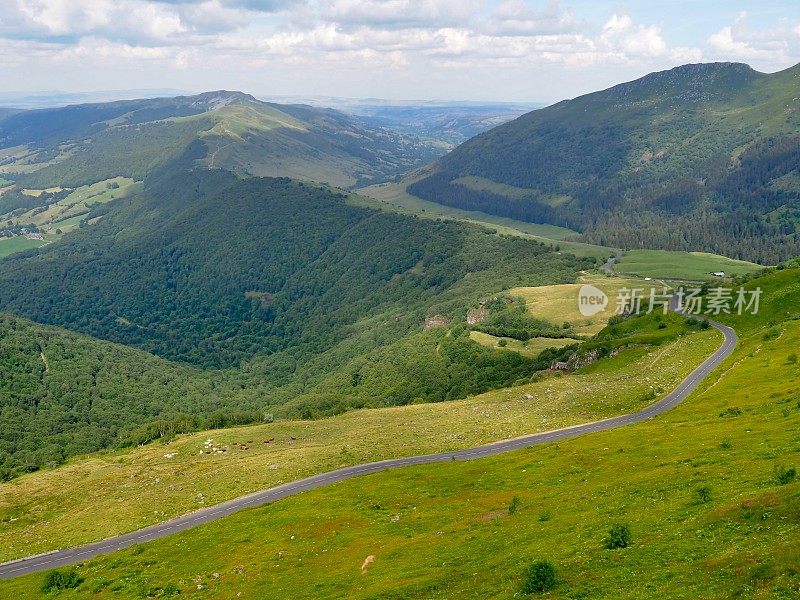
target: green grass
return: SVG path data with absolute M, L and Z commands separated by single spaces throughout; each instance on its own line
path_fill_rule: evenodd
M 478 331 L 470 331 L 470 338 L 484 346 L 498 350 L 514 351 L 526 356 L 534 358 L 547 348 L 560 348 L 568 345 L 580 343 L 580 340 L 568 338 L 555 339 L 551 338 L 534 338 L 524 341 L 508 338 L 501 338 L 485 333 Z M 500 345 L 500 340 L 505 340 L 505 346 Z
M 780 485 L 775 469 L 800 465 L 800 366 L 786 363 L 800 333 L 800 321 L 779 322 L 780 336 L 765 340 L 761 329 L 749 330 L 734 355 L 680 407 L 658 418 L 629 427 L 477 461 L 410 468 L 361 478 L 298 496 L 79 566 L 77 572 L 86 581 L 62 598 L 152 597 L 177 587 L 185 597 L 326 598 L 509 598 L 517 596 L 527 567 L 538 560 L 549 560 L 558 570 L 558 586 L 546 597 L 563 599 L 676 598 L 796 598 L 800 593 L 800 480 Z M 45 576 L 40 574 L 0 583 L 3 597 L 35 598 Z M 603 546 L 612 524 L 627 524 L 633 537 L 629 548 L 610 551 Z M 507 510 L 516 496 L 514 515 Z
M 685 280 L 704 280 L 717 279 L 710 273 L 720 271 L 735 276 L 756 273 L 765 267 L 750 262 L 737 260 L 714 254 L 698 252 L 681 252 L 657 250 L 633 250 L 625 253 L 621 261 L 614 266 L 614 270 L 622 274 L 646 277 Z
M 22 251 L 42 247 L 58 236 L 52 236 L 51 240 L 49 235 L 45 240 L 30 240 L 20 236 L 12 238 L 4 239 L 0 239 L 0 259 L 4 258 L 10 255 Z
M 566 322 L 570 323 L 575 334 L 582 335 L 594 335 L 604 328 L 611 317 L 615 314 L 617 292 L 623 288 L 631 288 L 638 285 L 637 281 L 627 278 L 598 275 L 585 275 L 577 283 L 546 286 L 514 288 L 508 291 L 509 295 L 523 297 L 530 313 L 535 317 L 560 327 Z M 596 287 L 606 293 L 609 298 L 609 303 L 606 310 L 590 317 L 581 314 L 578 302 L 581 287 L 587 284 Z
M 336 417 L 313 421 L 281 421 L 271 424 L 180 436 L 167 445 L 160 444 L 72 459 L 64 466 L 19 477 L 0 486 L 0 561 L 92 541 L 143 527 L 186 512 L 304 476 L 366 461 L 455 449 L 584 422 L 640 409 L 673 387 L 719 344 L 720 336 L 713 331 L 684 336 L 675 342 L 658 347 L 637 347 L 567 377 L 554 376 L 537 383 L 526 384 L 457 401 L 350 412 Z M 215 447 L 227 447 L 227 453 L 204 454 L 206 439 L 213 439 Z M 58 368 L 51 356 L 51 369 Z
M 68 195 L 42 212 L 38 212 L 34 209 L 11 219 L 14 223 L 21 224 L 32 223 L 49 231 L 59 229 L 65 232 L 75 228 L 81 220 L 84 220 L 90 207 L 126 196 L 137 189 L 137 185 L 131 178 L 117 177 L 77 188 Z M 114 185 L 118 187 L 108 187 Z
M 351 196 L 349 202 L 355 205 L 409 214 L 415 214 L 421 217 L 436 219 L 445 218 L 473 223 L 494 229 L 500 234 L 527 237 L 550 244 L 559 245 L 562 250 L 580 256 L 584 256 L 604 260 L 616 252 L 611 248 L 571 241 L 569 239 L 578 235 L 576 231 L 552 225 L 532 223 L 471 211 L 453 208 L 427 201 L 407 193 L 405 189 L 406 183 L 394 184 L 388 183 L 368 187 L 359 190 L 359 195 Z

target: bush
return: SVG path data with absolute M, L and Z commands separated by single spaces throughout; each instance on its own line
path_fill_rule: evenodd
M 723 418 L 737 417 L 742 414 L 742 409 L 738 407 L 729 407 L 722 411 L 719 416 Z
M 628 526 L 623 524 L 614 524 L 611 528 L 605 542 L 605 547 L 610 550 L 627 548 L 631 542 L 631 534 Z
M 74 569 L 63 571 L 56 570 L 50 571 L 46 574 L 41 590 L 44 594 L 55 591 L 77 588 L 83 581 Z
M 711 491 L 708 486 L 704 486 L 697 489 L 697 495 L 699 502 L 704 504 L 711 501 Z
M 786 485 L 795 479 L 796 475 L 796 469 L 793 467 L 787 469 L 783 465 L 775 468 L 775 475 L 777 480 L 780 485 Z
M 520 501 L 518 497 L 514 496 L 512 499 L 508 508 L 508 514 L 510 515 L 514 515 L 517 511 L 518 510 L 520 505 Z
M 549 591 L 555 588 L 557 581 L 555 567 L 548 561 L 538 561 L 531 565 L 526 572 L 522 588 L 522 593 L 527 594 L 540 593 Z
M 798 359 L 797 354 L 793 353 L 788 356 L 787 360 L 787 364 L 794 365 L 798 363 Z
M 498 346 L 501 347 L 506 347 L 507 345 L 507 340 L 503 339 L 502 339 L 498 341 Z

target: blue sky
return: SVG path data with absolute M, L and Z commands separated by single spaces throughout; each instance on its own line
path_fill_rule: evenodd
M 635 1 L 543 0 L 4 0 L 0 18 L 0 80 L 5 90 L 30 91 L 40 90 L 91 91 L 138 88 L 176 88 L 194 92 L 212 89 L 240 89 L 263 97 L 296 96 L 376 97 L 400 100 L 467 100 L 556 101 L 688 62 L 723 60 L 747 62 L 761 71 L 776 71 L 800 62 L 800 5 L 797 1 L 753 2 L 710 0 Z

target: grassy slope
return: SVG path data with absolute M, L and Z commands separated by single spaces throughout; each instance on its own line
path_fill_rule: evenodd
M 470 331 L 470 338 L 479 343 L 487 347 L 498 350 L 515 351 L 527 356 L 536 357 L 544 350 L 550 348 L 560 348 L 572 344 L 580 343 L 579 340 L 567 338 L 558 339 L 546 338 L 533 338 L 524 342 L 516 339 L 505 338 L 506 346 L 500 346 L 499 342 L 503 339 L 492 335 L 477 331 Z
M 204 150 L 198 161 L 207 168 L 224 168 L 238 173 L 262 176 L 286 176 L 323 182 L 344 187 L 386 180 L 434 159 L 440 153 L 425 143 L 381 129 L 368 127 L 339 112 L 308 107 L 264 103 L 239 92 L 208 92 L 197 96 L 96 104 L 24 112 L 2 123 L 0 135 L 15 147 L 4 149 L 17 160 L 0 169 L 3 175 L 28 187 L 40 188 L 55 185 L 74 187 L 121 175 L 142 181 L 149 173 L 179 157 L 191 146 L 198 143 Z
M 371 460 L 459 448 L 618 414 L 640 408 L 673 386 L 718 345 L 718 334 L 706 331 L 657 348 L 637 347 L 569 377 L 556 377 L 459 401 L 348 413 L 338 417 L 314 421 L 287 421 L 261 426 L 183 436 L 167 445 L 155 444 L 142 448 L 72 460 L 64 467 L 27 475 L 0 486 L 0 560 L 66 545 L 71 545 L 134 529 L 196 508 L 313 473 Z M 219 446 L 228 446 L 225 454 L 200 454 L 209 437 Z M 665 331 L 673 336 L 680 332 L 679 319 Z M 115 518 L 97 520 L 98 510 Z
M 625 253 L 621 261 L 614 266 L 615 271 L 623 274 L 674 279 L 705 280 L 713 279 L 710 273 L 720 271 L 736 276 L 750 274 L 763 270 L 762 266 L 750 262 L 736 260 L 708 253 L 694 252 L 682 252 L 651 250 L 633 250 Z
M 557 565 L 561 581 L 552 598 L 795 598 L 800 592 L 798 481 L 779 487 L 773 468 L 798 463 L 800 367 L 786 363 L 800 332 L 799 321 L 781 322 L 778 337 L 764 335 L 760 322 L 781 318 L 777 312 L 737 325 L 744 336 L 734 356 L 681 407 L 657 419 L 623 429 L 471 463 L 412 468 L 349 482 L 255 510 L 158 542 L 92 561 L 78 570 L 87 581 L 64 597 L 144 597 L 174 585 L 188 597 L 221 598 L 233 596 L 283 598 L 509 598 L 518 590 L 523 569 L 535 559 L 547 558 Z M 634 545 L 623 551 L 605 551 L 602 542 L 612 522 L 630 523 Z M 8 597 L 35 597 L 42 575 L 1 583 L 0 588 Z M 764 285 L 796 286 L 798 271 L 777 275 Z M 513 516 L 506 510 L 515 495 L 520 507 Z M 741 410 L 738 416 L 723 416 L 732 406 Z M 708 488 L 705 502 L 698 489 Z
M 593 335 L 603 329 L 616 310 L 616 301 L 617 291 L 623 288 L 632 288 L 637 282 L 627 278 L 585 275 L 577 283 L 546 286 L 512 288 L 508 293 L 513 296 L 524 297 L 529 311 L 533 316 L 559 326 L 570 321 L 576 334 L 585 335 Z M 607 294 L 609 302 L 606 310 L 590 317 L 586 317 L 580 313 L 578 302 L 579 292 L 582 286 L 587 284 L 598 288 Z
M 43 240 L 29 240 L 23 237 L 17 237 L 4 239 L 0 240 L 0 258 L 3 258 L 12 254 L 25 250 L 41 247 L 50 242 L 47 239 Z
M 777 183 L 796 193 L 791 175 L 796 164 L 798 113 L 796 91 L 799 66 L 771 75 L 757 73 L 745 65 L 708 64 L 683 66 L 538 110 L 470 139 L 438 162 L 431 177 L 411 183 L 408 189 L 415 195 L 443 204 L 527 220 L 570 226 L 584 232 L 584 241 L 625 248 L 654 247 L 683 250 L 707 250 L 769 264 L 797 253 L 797 193 L 775 194 L 771 188 Z M 782 215 L 780 221 L 767 215 L 773 211 Z

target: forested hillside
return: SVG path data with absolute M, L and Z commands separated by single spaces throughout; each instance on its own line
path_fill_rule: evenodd
M 151 99 L 80 105 L 18 112 L 0 119 L 0 175 L 27 188 L 74 187 L 121 176 L 142 180 L 148 173 L 181 155 L 194 142 L 201 141 L 201 150 L 196 157 L 198 164 L 213 169 L 224 168 L 238 173 L 265 176 L 285 176 L 320 181 L 343 187 L 385 180 L 435 158 L 439 152 L 415 139 L 376 127 L 369 127 L 335 110 L 265 103 L 243 93 L 220 91 L 185 97 Z
M 66 456 L 124 443 L 140 442 L 185 430 L 261 420 L 266 414 L 315 417 L 356 408 L 454 399 L 525 380 L 549 364 L 510 352 L 494 352 L 471 341 L 463 325 L 467 312 L 487 296 L 508 287 L 573 281 L 591 262 L 558 253 L 543 244 L 461 224 L 409 217 L 350 206 L 344 194 L 287 179 L 242 179 L 221 171 L 166 171 L 152 176 L 145 190 L 109 204 L 106 216 L 53 244 L 0 260 L 0 310 L 128 346 L 121 346 L 8 317 L 0 321 L 4 377 L 0 385 L 0 464 L 7 476 L 62 460 Z M 427 317 L 440 326 L 423 330 Z
M 431 175 L 410 185 L 408 190 L 419 197 L 451 206 L 535 222 L 556 224 L 580 230 L 585 241 L 616 247 L 707 251 L 772 264 L 800 253 L 800 239 L 797 228 L 800 221 L 800 135 L 799 66 L 773 75 L 761 74 L 742 64 L 721 63 L 683 66 L 533 112 L 468 141 L 441 160 Z
M 231 366 L 257 354 L 270 354 L 290 347 L 313 354 L 333 345 L 363 318 L 392 310 L 402 327 L 419 326 L 429 311 L 447 314 L 463 307 L 464 294 L 492 293 L 500 281 L 514 279 L 561 281 L 586 263 L 550 252 L 543 244 L 492 235 L 456 224 L 418 219 L 348 206 L 345 195 L 286 179 L 238 179 L 225 172 L 170 173 L 97 223 L 41 251 L 14 256 L 0 263 L 0 307 L 42 322 L 65 326 L 97 337 L 136 346 L 168 358 L 209 366 Z

